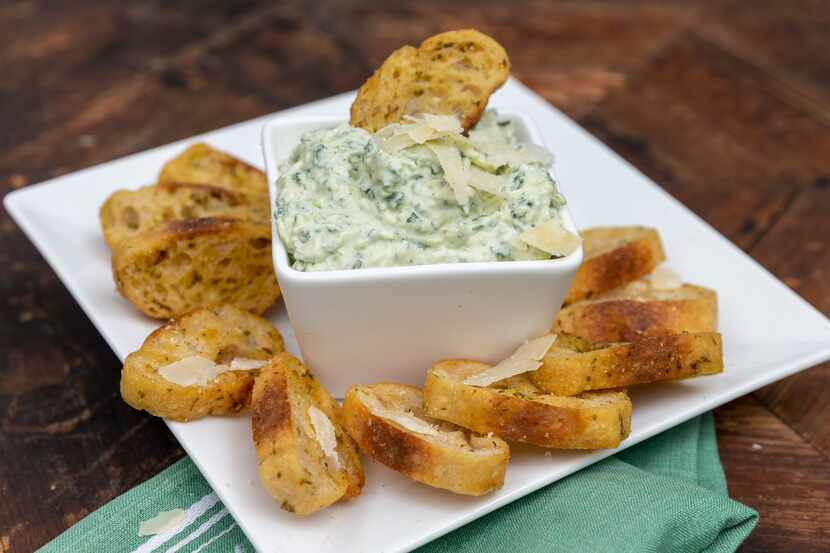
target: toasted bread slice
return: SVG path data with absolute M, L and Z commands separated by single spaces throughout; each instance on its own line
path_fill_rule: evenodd
M 248 220 L 268 225 L 270 215 L 268 202 L 258 195 L 254 197 L 245 193 L 209 185 L 170 183 L 163 186 L 148 186 L 133 190 L 120 190 L 110 195 L 100 210 L 99 216 L 105 240 L 111 248 L 116 248 L 117 244 L 128 238 L 132 238 L 164 222 L 216 216 Z
M 582 337 L 592 342 L 629 342 L 643 337 L 692 332 L 714 332 L 717 328 L 717 296 L 715 291 L 688 283 L 672 289 L 657 289 L 646 280 L 641 279 L 615 290 L 601 294 L 592 299 L 574 303 L 563 308 L 559 313 L 553 327 L 553 332 L 558 333 L 564 332 Z
M 164 223 L 122 244 L 113 252 L 112 267 L 118 291 L 144 313 L 151 317 L 164 318 L 180 315 L 202 306 L 227 302 L 246 310 L 260 314 L 270 307 L 280 294 L 271 259 L 271 228 L 267 225 L 225 218 L 203 218 Z
M 449 423 L 432 419 L 423 414 L 421 391 L 414 387 L 397 384 L 378 384 L 370 386 L 353 386 L 347 393 L 343 407 L 346 428 L 364 453 L 387 466 L 414 480 L 435 487 L 466 495 L 484 495 L 502 487 L 509 455 L 508 445 L 499 438 L 478 435 Z
M 484 388 L 465 384 L 466 379 L 492 367 L 483 363 L 466 360 L 450 360 L 439 362 L 428 371 L 424 391 L 425 412 L 431 417 L 448 421 L 484 434 L 492 433 L 505 439 L 527 443 L 547 448 L 568 449 L 595 449 L 616 447 L 630 432 L 632 405 L 626 393 L 621 391 L 588 393 L 575 397 L 563 397 L 543 392 L 524 375 L 514 376 Z
M 284 510 L 299 515 L 312 514 L 342 499 L 354 497 L 360 494 L 364 483 L 364 473 L 355 444 L 343 428 L 341 407 L 298 360 L 285 352 L 273 358 L 268 366 L 261 369 L 254 386 L 252 402 L 252 423 L 253 439 L 259 463 L 260 480 L 270 495 L 279 502 Z
M 660 381 L 675 380 L 723 372 L 722 338 L 719 333 L 703 332 L 641 338 L 632 342 L 604 344 L 592 344 L 586 340 L 565 334 L 560 335 L 543 360 L 543 364 L 538 370 L 528 373 L 531 380 L 542 390 L 562 396 L 573 396 L 587 391 L 617 388 Z
M 659 235 L 655 229 L 643 227 L 597 227 L 584 230 L 580 233 L 583 240 L 584 259 L 576 274 L 570 289 L 565 299 L 565 304 L 593 297 L 604 292 L 617 288 L 651 273 L 665 257 Z
M 504 83 L 509 73 L 510 63 L 504 48 L 490 37 L 471 28 L 442 33 L 428 38 L 417 48 L 405 46 L 393 52 L 360 89 L 351 109 L 351 125 L 375 132 L 390 124 L 400 122 L 405 116 L 427 113 L 457 116 L 464 129 L 469 130 L 478 122 L 492 93 Z
M 266 176 L 262 171 L 226 153 L 213 148 L 205 143 L 198 143 L 189 147 L 179 155 L 165 164 L 162 168 L 158 180 L 159 185 L 175 183 L 205 184 L 259 196 L 264 197 L 268 195 L 268 189 Z
M 145 410 L 153 415 L 179 421 L 188 421 L 211 415 L 224 415 L 238 412 L 249 405 L 256 370 L 238 370 L 221 373 L 205 385 L 193 385 L 183 386 L 170 381 L 159 374 L 159 369 L 192 356 L 199 356 L 221 364 L 228 363 L 237 358 L 266 360 L 283 350 L 283 341 L 278 331 L 267 321 L 230 305 L 221 305 L 199 309 L 170 321 L 149 335 L 140 348 L 126 358 L 121 374 L 120 388 L 123 399 L 134 408 Z

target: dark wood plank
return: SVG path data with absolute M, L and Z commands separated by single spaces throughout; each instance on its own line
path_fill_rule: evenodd
M 750 248 L 788 205 L 797 194 L 830 172 L 830 157 L 822 153 L 830 150 L 830 135 L 825 124 L 780 96 L 779 90 L 770 88 L 770 77 L 753 66 L 690 32 L 676 37 L 621 89 L 601 103 L 581 123 L 741 247 Z
M 830 172 L 827 177 L 818 178 L 796 201 L 752 252 L 757 259 L 812 304 L 826 314 L 830 314 L 830 215 Z M 827 423 L 830 418 L 830 363 L 768 386 L 756 394 L 768 407 L 801 434 L 830 460 L 830 427 Z
M 748 395 L 715 411 L 720 452 L 727 478 L 730 495 L 736 500 L 755 508 L 760 513 L 760 523 L 740 550 L 746 553 L 777 553 L 804 552 L 825 553 L 830 542 L 830 466 L 826 458 L 755 399 Z
M 818 53 L 826 51 L 830 37 L 830 10 L 824 0 L 799 0 L 784 2 L 773 0 L 754 1 L 750 10 L 742 0 L 707 2 L 701 12 L 696 28 L 709 39 L 761 67 L 765 68 L 784 87 L 794 92 L 791 96 L 792 100 L 815 112 L 818 117 L 828 121 L 830 98 L 830 57 Z

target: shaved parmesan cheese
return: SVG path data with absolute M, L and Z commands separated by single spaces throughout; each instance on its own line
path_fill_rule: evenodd
M 205 386 L 211 381 L 224 372 L 233 371 L 254 370 L 266 365 L 267 361 L 241 357 L 235 358 L 229 364 L 217 364 L 211 360 L 201 356 L 190 356 L 164 366 L 158 369 L 158 374 L 168 381 L 181 386 Z
M 226 365 L 218 365 L 211 360 L 200 356 L 190 356 L 164 366 L 158 369 L 158 374 L 168 381 L 181 386 L 206 386 L 208 382 L 212 380 L 221 373 L 229 369 Z
M 498 196 L 505 196 L 504 186 L 504 178 L 489 172 L 482 170 L 474 166 L 470 166 L 470 173 L 469 186 L 489 193 Z
M 389 154 L 394 154 L 415 144 L 415 143 L 410 136 L 402 134 L 400 135 L 396 135 L 391 132 L 386 136 L 376 136 L 376 140 L 379 148 Z
M 520 236 L 521 240 L 529 245 L 552 255 L 564 257 L 572 253 L 578 248 L 582 241 L 581 237 L 565 229 L 559 220 L 552 219 L 532 229 L 523 232 Z
M 683 283 L 680 277 L 673 271 L 665 265 L 661 265 L 656 268 L 652 274 L 646 277 L 652 288 L 659 290 L 672 290 L 681 287 Z
M 421 434 L 433 436 L 437 436 L 440 434 L 439 430 L 424 420 L 416 416 L 412 412 L 391 409 L 385 406 L 374 396 L 368 394 L 364 394 L 361 399 L 373 415 L 392 421 L 410 431 Z
M 175 527 L 178 523 L 184 519 L 185 515 L 185 511 L 179 508 L 168 511 L 164 511 L 149 520 L 139 522 L 139 528 L 138 533 L 139 537 L 149 536 L 161 534 Z
M 467 207 L 470 196 L 470 190 L 469 186 L 470 174 L 469 169 L 464 163 L 461 157 L 459 150 L 453 146 L 435 143 L 430 143 L 426 145 L 436 156 L 444 172 L 444 178 L 452 189 L 456 200 L 463 208 Z
M 418 144 L 422 144 L 429 140 L 434 139 L 437 134 L 435 130 L 422 121 L 418 121 L 418 122 L 408 125 L 399 126 L 395 131 L 395 135 L 404 135 L 409 137 L 413 141 Z
M 443 115 L 429 114 L 427 113 L 422 116 L 425 123 L 436 132 L 443 133 L 459 134 L 463 133 L 463 128 L 456 117 L 449 115 Z
M 264 360 L 240 357 L 234 359 L 230 362 L 229 369 L 233 371 L 242 370 L 254 370 L 266 365 L 268 362 Z
M 507 378 L 538 369 L 541 365 L 541 360 L 556 340 L 557 335 L 551 334 L 526 342 L 521 346 L 510 356 L 493 367 L 469 377 L 462 382 L 467 385 L 484 387 Z
M 464 131 L 459 122 L 455 117 L 448 115 L 424 114 L 418 117 L 405 116 L 406 124 L 391 124 L 374 134 L 380 149 L 388 153 L 392 154 L 417 144 L 422 144 L 445 137 L 459 135 Z
M 323 411 L 314 406 L 310 406 L 307 412 L 312 426 L 314 430 L 316 439 L 320 445 L 326 457 L 331 460 L 336 470 L 340 468 L 340 463 L 336 448 L 337 446 L 335 427 Z

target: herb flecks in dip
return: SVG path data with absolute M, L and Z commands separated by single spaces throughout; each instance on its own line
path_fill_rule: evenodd
M 279 236 L 287 249 L 293 269 L 311 271 L 460 262 L 551 259 L 551 254 L 566 255 L 568 247 L 561 253 L 529 235 L 554 228 L 566 241 L 579 239 L 561 228 L 559 209 L 566 203 L 549 174 L 550 155 L 537 146 L 518 143 L 512 122 L 489 110 L 468 136 L 463 136 L 457 122 L 446 116 L 428 116 L 399 125 L 392 125 L 374 134 L 346 125 L 306 133 L 289 158 L 280 166 L 275 214 Z

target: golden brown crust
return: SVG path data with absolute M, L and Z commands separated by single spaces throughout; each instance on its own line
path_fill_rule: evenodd
M 281 335 L 268 321 L 229 305 L 220 305 L 197 310 L 167 322 L 148 336 L 140 348 L 126 358 L 121 374 L 120 388 L 123 399 L 134 408 L 146 410 L 153 415 L 180 421 L 188 421 L 211 415 L 225 415 L 239 412 L 248 406 L 256 371 L 234 371 L 222 373 L 206 386 L 180 386 L 165 379 L 157 373 L 161 367 L 194 355 L 209 358 L 218 363 L 228 362 L 230 356 L 264 360 L 284 350 Z
M 560 310 L 553 328 L 554 333 L 563 332 L 580 336 L 592 342 L 630 342 L 644 337 L 691 332 L 715 332 L 717 327 L 717 296 L 714 290 L 687 284 L 675 290 L 656 292 L 648 290 L 629 294 L 626 290 L 635 290 L 634 285 L 642 282 L 636 281 L 626 288 L 601 295 L 593 299 L 574 303 Z
M 268 202 L 261 197 L 210 185 L 198 184 L 168 183 L 162 186 L 149 186 L 133 190 L 120 190 L 113 193 L 101 207 L 99 215 L 104 237 L 111 249 L 116 248 L 119 243 L 127 239 L 135 237 L 165 222 L 176 220 L 195 219 L 205 217 L 222 217 L 248 220 L 264 224 L 269 224 L 270 219 Z
M 170 183 L 187 183 L 209 185 L 263 197 L 268 195 L 267 179 L 263 172 L 247 163 L 226 153 L 213 148 L 205 143 L 198 143 L 190 146 L 175 158 L 166 163 L 162 168 L 158 180 L 158 185 L 166 185 Z
M 201 306 L 226 302 L 256 313 L 263 313 L 279 296 L 280 292 L 273 270 L 271 258 L 271 230 L 268 225 L 233 219 L 211 217 L 163 223 L 116 248 L 112 261 L 113 273 L 118 291 L 143 312 L 152 317 L 165 318 L 182 314 Z
M 355 444 L 342 426 L 342 410 L 328 393 L 302 364 L 290 354 L 284 353 L 273 358 L 268 366 L 262 368 L 254 386 L 252 402 L 252 435 L 259 462 L 259 474 L 261 482 L 270 495 L 276 499 L 284 510 L 300 515 L 312 514 L 338 501 L 360 495 L 364 482 L 364 473 Z M 308 413 L 310 407 L 315 407 L 324 413 L 335 429 L 337 460 L 327 457 L 317 438 Z
M 574 449 L 595 449 L 616 447 L 630 432 L 631 403 L 625 392 L 588 393 L 578 397 L 562 397 L 544 393 L 533 385 L 527 377 L 521 375 L 488 387 L 477 387 L 464 384 L 464 379 L 491 367 L 486 364 L 468 360 L 449 360 L 438 363 L 428 371 L 424 391 L 425 408 L 428 415 L 486 434 L 490 432 L 503 438 L 549 448 Z
M 416 481 L 438 488 L 466 495 L 482 495 L 501 488 L 509 458 L 509 447 L 499 438 L 478 436 L 445 422 L 433 420 L 423 414 L 421 392 L 417 388 L 396 384 L 379 384 L 371 386 L 354 386 L 347 392 L 343 408 L 346 428 L 364 453 L 392 469 Z M 433 426 L 440 435 L 432 436 L 416 432 L 373 411 L 367 397 L 397 412 L 407 412 Z
M 690 333 L 642 338 L 632 342 L 593 345 L 566 335 L 560 335 L 543 360 L 543 366 L 527 375 L 541 389 L 554 394 L 565 396 L 575 395 L 586 391 L 618 388 L 659 381 L 674 380 L 718 373 L 723 371 L 722 339 L 719 333 Z
M 565 300 L 565 305 L 584 299 L 590 298 L 607 291 L 624 285 L 652 272 L 665 257 L 659 235 L 655 229 L 644 227 L 597 227 L 584 230 L 580 233 L 583 239 L 584 260 L 577 272 Z
M 506 52 L 493 38 L 472 29 L 444 32 L 428 38 L 416 49 L 410 46 L 405 46 L 393 52 L 360 89 L 351 109 L 351 125 L 375 132 L 389 124 L 401 121 L 404 116 L 428 113 L 453 115 L 459 118 L 463 127 L 468 130 L 478 122 L 491 94 L 503 84 L 509 74 L 510 64 Z

